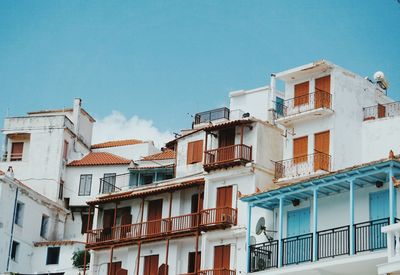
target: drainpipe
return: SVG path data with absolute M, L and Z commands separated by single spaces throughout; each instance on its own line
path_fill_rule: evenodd
M 19 188 L 17 187 L 16 186 L 16 191 L 15 196 L 13 213 L 11 225 L 10 238 L 9 248 L 7 261 L 6 272 L 10 271 L 9 270 L 9 267 L 11 255 L 12 246 L 13 238 L 14 224 L 15 220 L 16 212 L 18 197 Z

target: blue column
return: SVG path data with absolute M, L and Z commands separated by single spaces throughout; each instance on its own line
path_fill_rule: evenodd
M 318 244 L 317 233 L 318 217 L 317 219 L 318 213 L 318 202 L 317 204 L 318 196 L 318 187 L 317 187 L 313 189 L 313 231 L 313 261 L 317 261 Z
M 253 206 L 249 203 L 248 204 L 248 213 L 247 230 L 247 267 L 247 272 L 250 273 L 251 271 L 251 260 L 250 245 L 251 233 L 252 209 Z
M 279 200 L 279 218 L 278 225 L 279 223 L 278 236 L 278 267 L 281 267 L 282 265 L 282 258 L 283 254 L 282 247 L 283 229 L 283 197 L 280 197 Z
M 389 204 L 390 224 L 392 224 L 394 223 L 396 203 L 395 202 L 395 192 L 393 180 L 393 169 L 394 168 L 390 167 L 389 172 Z
M 349 201 L 350 199 L 349 216 L 349 226 L 350 226 L 349 230 L 350 230 L 349 234 L 350 240 L 349 239 L 350 245 L 350 255 L 354 255 L 355 250 L 354 247 L 355 236 L 354 231 L 354 179 L 351 179 L 349 183 L 350 187 L 350 196 Z

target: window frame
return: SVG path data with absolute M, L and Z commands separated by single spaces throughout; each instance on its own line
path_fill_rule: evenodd
M 14 240 L 13 239 L 11 252 L 10 257 L 10 259 L 15 262 L 18 262 L 18 258 L 20 243 Z
M 80 177 L 78 193 L 78 196 L 90 196 L 91 194 L 91 187 L 93 178 L 93 174 L 81 174 Z M 85 178 L 83 186 L 83 189 L 82 186 L 82 179 Z M 90 182 L 88 183 L 87 177 L 88 179 L 90 175 Z M 89 189 L 87 191 L 87 185 L 89 185 Z
M 103 175 L 103 179 L 102 194 L 111 193 L 115 191 L 116 179 L 117 174 L 115 173 L 104 173 Z M 111 178 L 113 179 L 113 183 L 110 182 L 110 183 L 106 181 L 106 178 Z M 108 188 L 106 190 L 105 185 L 105 181 L 108 185 L 107 184 Z
M 25 204 L 19 201 L 18 201 L 16 206 L 16 210 L 14 220 L 14 224 L 15 224 L 21 227 L 23 226 L 23 222 L 24 212 Z
M 45 239 L 47 239 L 47 235 L 48 231 L 50 217 L 48 215 L 42 214 L 42 217 L 40 231 L 40 236 Z

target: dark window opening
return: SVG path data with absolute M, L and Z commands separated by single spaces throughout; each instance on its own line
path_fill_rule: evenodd
M 60 249 L 60 247 L 48 247 L 47 252 L 47 254 L 46 265 L 57 264 L 59 263 Z
M 17 261 L 17 259 L 19 248 L 19 243 L 15 241 L 13 241 L 12 245 L 11 256 L 11 260 L 16 261 Z
M 49 221 L 49 217 L 45 215 L 42 215 L 41 227 L 40 232 L 40 236 L 46 239 L 47 237 L 48 225 Z

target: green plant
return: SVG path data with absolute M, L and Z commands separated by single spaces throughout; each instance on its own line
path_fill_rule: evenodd
M 80 250 L 78 251 L 74 251 L 72 256 L 73 266 L 77 268 L 83 268 L 84 266 L 84 256 L 86 252 L 86 265 L 90 263 L 90 254 L 88 251 L 84 250 Z

